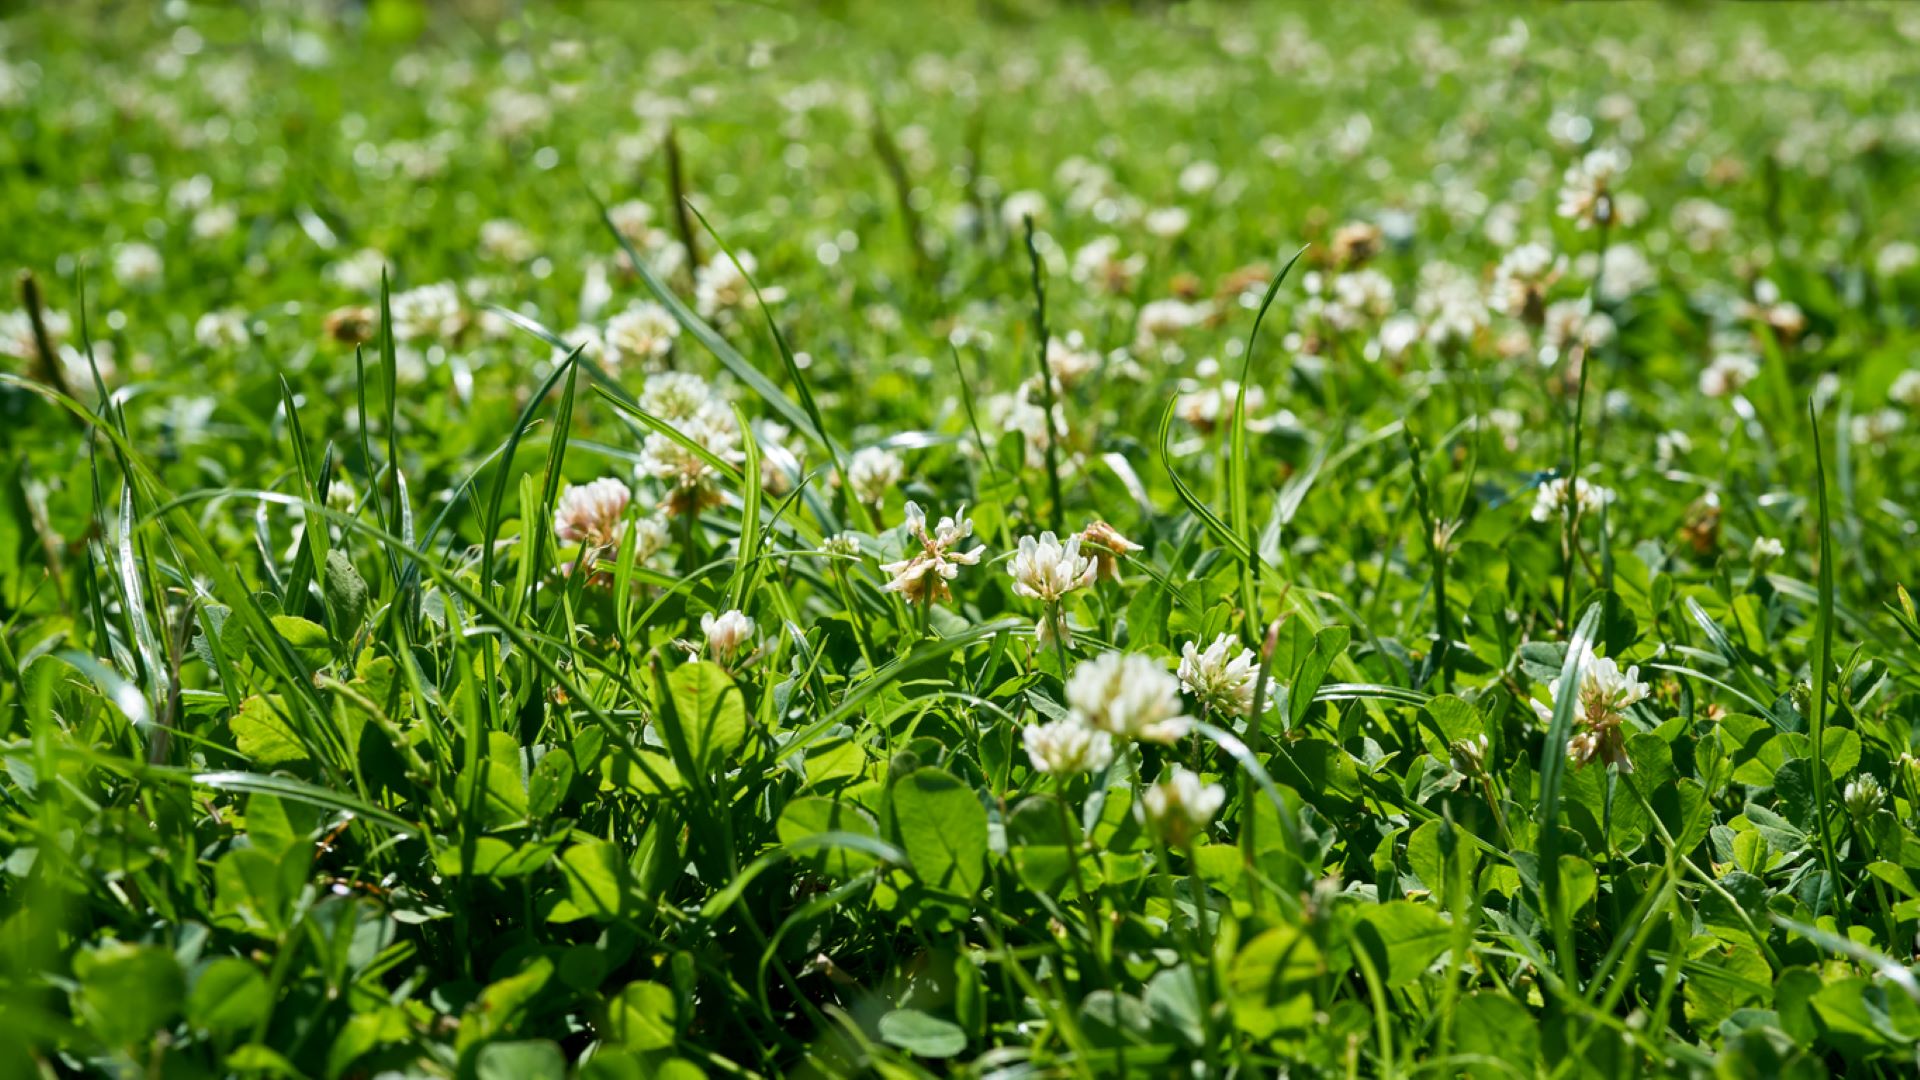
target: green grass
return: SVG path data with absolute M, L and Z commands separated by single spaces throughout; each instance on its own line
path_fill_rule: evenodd
M 1910 598 L 1920 399 L 1920 21 L 1905 7 L 1415 6 L 1293 13 L 1261 6 L 991 3 L 945 12 L 875 5 L 261 3 L 24 10 L 0 19 L 0 198 L 17 292 L 0 330 L 0 1075 L 124 1077 L 1233 1076 L 1905 1076 L 1920 1053 L 1919 625 Z M 1628 153 L 1590 228 L 1557 211 L 1563 173 L 1602 146 Z M 1516 293 L 1502 264 L 1531 242 L 1552 267 Z M 1559 334 L 1593 311 L 1611 334 Z

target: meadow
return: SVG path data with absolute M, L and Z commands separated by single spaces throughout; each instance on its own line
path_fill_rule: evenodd
M 1910 5 L 1108 4 L 997 0 L 968 5 L 79 0 L 0 14 L 0 764 L 0 1076 L 561 1079 L 1060 1076 L 1897 1077 L 1920 1071 L 1920 616 L 1909 594 L 1920 560 L 1920 9 Z

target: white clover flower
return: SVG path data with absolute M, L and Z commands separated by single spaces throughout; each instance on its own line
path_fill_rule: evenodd
M 552 108 L 547 98 L 539 94 L 509 86 L 502 86 L 491 92 L 486 98 L 489 126 L 492 133 L 504 139 L 511 139 L 530 134 L 547 126 L 551 118 Z
M 1894 241 L 1884 246 L 1876 253 L 1875 268 L 1880 275 L 1887 277 L 1896 277 L 1920 264 L 1920 246 L 1908 241 Z
M 390 298 L 394 337 L 403 342 L 430 341 L 446 341 L 457 335 L 463 324 L 462 299 L 456 286 L 450 282 L 441 282 L 404 291 Z
M 670 533 L 668 523 L 658 516 L 646 515 L 634 519 L 628 527 L 627 538 L 633 545 L 634 565 L 647 566 L 670 542 Z
M 1546 307 L 1541 330 L 1543 343 L 1539 360 L 1549 366 L 1576 345 L 1592 350 L 1608 343 L 1615 335 L 1615 323 L 1605 312 L 1592 312 L 1589 299 L 1555 301 Z
M 1350 332 L 1384 320 L 1394 310 L 1395 292 L 1391 279 L 1377 270 L 1366 268 L 1340 274 L 1332 279 L 1329 298 L 1322 309 L 1323 315 L 1336 330 Z
M 754 620 L 738 610 L 729 610 L 718 615 L 707 613 L 702 616 L 701 625 L 709 654 L 721 664 L 730 664 L 741 649 L 752 642 L 756 628 Z
M 604 336 L 613 364 L 623 364 L 630 361 L 650 367 L 667 356 L 681 331 L 680 325 L 665 307 L 653 301 L 638 301 L 609 319 Z
M 1849 781 L 1843 790 L 1843 800 L 1849 812 L 1857 817 L 1868 817 L 1883 806 L 1885 799 L 1885 791 L 1876 778 L 1871 775 L 1864 774 Z
M 1189 329 L 1203 322 L 1211 313 L 1211 307 L 1203 303 L 1191 303 L 1174 297 L 1148 302 L 1141 307 L 1136 320 L 1136 346 L 1145 349 L 1170 342 Z
M 1070 647 L 1072 642 L 1071 630 L 1064 611 L 1053 607 L 1069 592 L 1091 585 L 1097 572 L 1095 560 L 1080 553 L 1080 537 L 1071 536 L 1063 543 L 1049 530 L 1037 539 L 1031 536 L 1021 538 L 1017 552 L 1008 565 L 1015 595 L 1041 600 L 1051 606 L 1036 626 L 1036 636 L 1044 645 L 1057 640 Z
M 0 313 L 0 354 L 22 360 L 34 360 L 38 355 L 38 347 L 29 313 L 23 309 Z M 72 319 L 62 311 L 42 310 L 42 324 L 48 336 L 50 345 L 58 352 L 72 332 Z
M 995 395 L 983 403 L 982 411 L 990 428 L 1021 433 L 1024 441 L 1024 460 L 1027 468 L 1038 469 L 1044 467 L 1049 443 L 1048 416 L 1052 416 L 1052 438 L 1059 444 L 1065 441 L 1068 431 L 1064 408 L 1057 396 L 1051 413 L 1038 398 L 1040 394 L 1039 379 L 1035 377 L 1024 382 L 1011 394 Z
M 1612 148 L 1602 147 L 1589 152 L 1566 170 L 1560 191 L 1557 211 L 1560 216 L 1574 221 L 1579 229 L 1588 229 L 1601 220 L 1603 214 L 1610 212 L 1614 185 L 1628 164 L 1623 153 Z
M 883 591 L 899 592 L 911 602 L 928 604 L 952 598 L 946 583 L 957 577 L 959 565 L 977 565 L 984 547 L 962 552 L 959 545 L 972 534 L 973 524 L 962 506 L 954 515 L 942 518 L 934 529 L 928 530 L 924 511 L 910 500 L 906 505 L 906 531 L 919 548 L 907 558 L 879 567 L 892 578 L 882 587 Z
M 196 212 L 191 222 L 190 231 L 195 239 L 206 241 L 218 240 L 231 234 L 238 225 L 238 214 L 231 206 L 222 204 L 205 208 Z
M 1748 354 L 1727 352 L 1718 354 L 1700 376 L 1699 388 L 1702 393 L 1712 397 L 1719 397 L 1738 392 L 1759 375 L 1760 369 L 1758 359 Z
M 552 361 L 556 366 L 562 363 L 577 349 L 583 359 L 598 362 L 604 361 L 607 356 L 606 343 L 599 329 L 589 324 L 581 324 L 561 334 L 565 346 L 555 346 L 552 353 Z
M 1776 538 L 1764 536 L 1756 537 L 1751 549 L 1750 558 L 1752 562 L 1759 566 L 1784 556 L 1785 552 L 1784 544 Z
M 1504 256 L 1496 268 L 1488 299 L 1489 308 L 1496 313 L 1517 318 L 1529 317 L 1538 318 L 1543 315 L 1544 295 L 1564 271 L 1565 257 L 1556 257 L 1546 246 L 1536 243 L 1528 243 L 1515 248 Z
M 156 248 L 143 242 L 131 242 L 117 245 L 113 251 L 113 273 L 120 283 L 131 288 L 138 288 L 150 285 L 159 279 L 164 269 L 164 261 Z
M 1137 817 L 1169 848 L 1184 848 L 1204 833 L 1225 802 L 1226 792 L 1222 785 L 1204 782 L 1199 775 L 1175 764 L 1169 776 L 1145 790 L 1136 806 Z
M 1160 239 L 1172 239 L 1184 233 L 1189 226 L 1191 218 L 1189 211 L 1182 207 L 1171 206 L 1152 209 L 1145 215 L 1144 224 L 1147 232 Z
M 1086 347 L 1083 337 L 1076 330 L 1065 337 L 1049 338 L 1047 356 L 1048 368 L 1052 376 L 1061 386 L 1072 386 L 1099 366 L 1101 356 L 1097 350 Z
M 1539 485 L 1530 517 L 1535 523 L 1553 520 L 1571 512 L 1568 506 L 1568 478 L 1558 477 Z M 1573 480 L 1574 503 L 1580 516 L 1596 513 L 1614 500 L 1615 494 L 1612 489 L 1590 483 L 1583 478 Z
M 823 543 L 823 550 L 836 556 L 856 558 L 860 557 L 862 550 L 858 537 L 850 532 L 841 532 L 825 539 Z
M 212 349 L 243 346 L 249 342 L 250 337 L 243 314 L 234 308 L 205 313 L 196 320 L 194 331 L 196 341 L 205 348 Z
M 1617 303 L 1655 284 L 1658 280 L 1658 272 L 1646 255 L 1636 244 L 1614 243 L 1607 248 L 1603 260 L 1590 251 L 1579 258 L 1578 267 L 1584 275 L 1596 279 L 1594 283 L 1600 299 L 1608 303 Z
M 1242 647 L 1233 635 L 1222 633 L 1203 652 L 1195 641 L 1184 643 L 1177 675 L 1182 686 L 1208 708 L 1232 717 L 1243 717 L 1251 714 L 1259 675 L 1257 658 L 1253 650 Z M 1270 680 L 1266 701 L 1273 702 L 1273 685 Z
M 379 290 L 386 265 L 385 257 L 377 250 L 368 248 L 358 250 L 351 255 L 329 264 L 324 273 L 325 277 L 341 288 L 355 293 L 372 294 Z
M 536 246 L 530 233 L 517 222 L 507 219 L 493 219 L 482 223 L 480 230 L 479 246 L 482 254 L 486 258 L 515 263 L 523 262 L 533 257 L 536 252 Z
M 555 536 L 565 543 L 582 542 L 601 549 L 617 544 L 620 521 L 631 499 L 631 491 L 624 482 L 611 477 L 604 477 L 584 485 L 570 486 L 561 496 L 556 505 L 554 522 Z
M 663 504 L 670 513 L 680 516 L 720 502 L 715 470 L 707 458 L 665 433 L 653 432 L 644 439 L 638 468 L 642 473 L 667 486 L 669 490 Z M 698 446 L 714 458 L 731 465 L 744 461 L 744 454 L 740 447 L 741 433 L 734 416 L 716 403 L 710 403 L 690 416 L 671 421 L 673 428 L 688 441 Z
M 1618 766 L 1622 772 L 1631 772 L 1634 768 L 1626 755 L 1621 727 L 1626 709 L 1647 697 L 1650 688 L 1639 680 L 1637 665 L 1622 672 L 1615 660 L 1596 656 L 1590 642 L 1583 645 L 1577 696 L 1576 722 L 1582 729 L 1569 739 L 1568 754 L 1580 767 L 1597 760 Z M 1531 699 L 1530 704 L 1541 719 L 1551 722 L 1554 706 Z M 1556 706 L 1559 682 L 1556 678 L 1548 687 Z
M 861 502 L 876 506 L 882 503 L 890 491 L 899 486 L 905 476 L 905 465 L 898 455 L 882 447 L 868 447 L 855 452 L 847 466 L 847 482 L 851 493 Z
M 1424 337 L 1430 344 L 1441 347 L 1468 343 L 1488 324 L 1487 307 L 1474 276 L 1447 262 L 1432 262 L 1422 267 L 1414 302 L 1414 313 L 1422 320 Z
M 1176 400 L 1175 412 L 1178 417 L 1201 431 L 1210 433 L 1216 429 L 1223 419 L 1231 417 L 1240 397 L 1240 387 L 1237 380 L 1227 379 L 1215 386 L 1204 386 L 1181 394 Z M 1278 416 L 1266 416 L 1266 392 L 1259 385 L 1248 385 L 1245 395 L 1246 429 L 1258 433 L 1272 430 L 1277 421 L 1290 415 L 1283 410 Z
M 1071 715 L 1080 723 L 1124 738 L 1171 744 L 1187 733 L 1192 721 L 1182 713 L 1179 681 L 1150 658 L 1140 654 L 1108 652 L 1076 666 L 1065 687 Z
M 1003 199 L 1000 209 L 1002 222 L 1008 230 L 1017 236 L 1022 234 L 1026 217 L 1031 217 L 1037 225 L 1046 216 L 1047 204 L 1046 197 L 1037 191 L 1025 190 L 1010 193 Z
M 1449 747 L 1451 763 L 1455 770 L 1468 776 L 1479 776 L 1484 773 L 1489 749 L 1489 739 L 1484 733 L 1452 743 Z
M 1221 181 L 1222 171 L 1219 165 L 1212 161 L 1203 159 L 1191 163 L 1185 166 L 1178 175 L 1177 183 L 1179 188 L 1183 193 L 1191 195 L 1201 194 L 1214 188 Z
M 696 309 L 702 318 L 724 320 L 754 300 L 750 276 L 758 265 L 752 253 L 741 251 L 733 258 L 717 258 L 700 267 L 695 274 Z M 784 289 L 769 287 L 761 290 L 760 296 L 769 305 L 785 299 Z
M 639 200 L 628 200 L 607 208 L 607 216 L 616 232 L 639 250 L 647 250 L 657 247 L 665 238 L 664 231 L 656 229 L 652 223 L 654 213 L 651 205 Z
M 1122 253 L 1120 239 L 1109 235 L 1097 238 L 1078 249 L 1073 259 L 1072 274 L 1075 281 L 1111 295 L 1120 296 L 1129 294 L 1146 264 L 1145 256 L 1140 254 L 1126 255 Z
M 1063 776 L 1097 771 L 1108 766 L 1113 758 L 1113 743 L 1111 734 L 1068 720 L 1028 726 L 1021 732 L 1032 766 L 1037 772 Z
M 1669 468 L 1678 459 L 1691 452 L 1692 444 L 1690 437 L 1683 431 L 1676 429 L 1663 432 L 1656 436 L 1656 465 L 1661 469 Z
M 714 405 L 715 397 L 713 390 L 705 380 L 694 374 L 682 372 L 661 372 L 648 377 L 638 398 L 638 403 L 643 410 L 670 423 L 691 419 Z
M 1920 369 L 1908 369 L 1897 376 L 1890 388 L 1888 394 L 1889 400 L 1905 407 L 1910 410 L 1920 411 Z
M 1682 236 L 1690 249 L 1697 253 L 1706 253 L 1717 247 L 1732 235 L 1736 222 L 1733 212 L 1718 204 L 1704 198 L 1687 198 L 1676 203 L 1671 214 L 1671 221 L 1674 231 Z
M 1879 444 L 1887 442 L 1904 430 L 1906 423 L 1905 414 L 1893 409 L 1880 409 L 1853 417 L 1850 434 L 1854 442 L 1862 444 Z

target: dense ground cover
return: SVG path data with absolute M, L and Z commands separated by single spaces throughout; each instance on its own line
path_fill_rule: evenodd
M 409 3 L 173 3 L 28 10 L 0 22 L 0 202 L 17 292 L 0 319 L 0 1070 L 7 1075 L 621 1077 L 703 1075 L 1911 1075 L 1920 1049 L 1919 621 L 1901 585 L 1914 575 L 1920 394 L 1920 11 L 1894 6 L 1539 9 L 987 6 L 968 11 L 641 4 L 426 13 Z

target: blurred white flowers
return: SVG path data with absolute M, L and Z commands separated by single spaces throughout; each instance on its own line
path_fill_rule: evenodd
M 449 281 L 409 289 L 390 297 L 394 337 L 401 342 L 446 342 L 455 337 L 463 326 L 462 298 L 456 286 Z
M 1724 352 L 1717 355 L 1699 377 L 1699 390 L 1709 397 L 1721 397 L 1738 392 L 1760 374 L 1758 359 L 1746 353 Z
M 482 223 L 479 244 L 482 255 L 486 258 L 515 263 L 523 262 L 533 257 L 536 252 L 534 241 L 530 233 L 516 222 L 506 219 L 494 219 Z
M 249 342 L 250 336 L 243 313 L 235 309 L 225 309 L 204 314 L 195 322 L 194 337 L 199 344 L 209 349 L 243 346 Z
M 730 321 L 736 312 L 753 301 L 754 295 L 750 277 L 758 266 L 752 253 L 741 251 L 733 258 L 726 258 L 724 253 L 699 268 L 695 276 L 696 309 L 700 317 L 724 323 Z M 770 286 L 760 290 L 760 298 L 770 305 L 784 300 L 786 295 L 784 288 Z
M 622 365 L 631 362 L 648 369 L 656 367 L 670 352 L 681 331 L 680 325 L 665 307 L 653 301 L 636 301 L 625 310 L 612 316 L 607 322 L 604 338 L 611 364 Z
M 901 484 L 905 476 L 905 465 L 898 455 L 882 447 L 866 447 L 853 454 L 847 466 L 848 485 L 855 498 L 861 502 L 876 506 L 882 503 L 890 492 Z
M 1189 731 L 1191 720 L 1183 714 L 1178 680 L 1147 656 L 1130 653 L 1108 652 L 1077 665 L 1066 685 L 1066 698 L 1072 717 L 1079 722 L 1122 738 L 1164 743 L 1175 742 Z
M 1169 848 L 1183 848 L 1202 836 L 1223 805 L 1226 797 L 1225 789 L 1220 784 L 1203 782 L 1202 777 L 1176 764 L 1168 776 L 1145 790 L 1136 808 L 1140 820 Z
M 1069 775 L 1097 771 L 1111 764 L 1114 749 L 1111 735 L 1068 719 L 1027 726 L 1022 732 L 1024 744 L 1033 767 L 1038 772 L 1055 775 Z
M 131 288 L 143 288 L 153 284 L 160 278 L 164 269 L 164 263 L 160 254 L 153 246 L 140 242 L 131 242 L 118 245 L 113 250 L 112 263 L 114 276 L 121 284 Z
M 379 251 L 369 248 L 358 250 L 346 257 L 329 264 L 324 273 L 327 279 L 345 290 L 362 294 L 373 294 L 378 292 L 386 265 L 385 257 Z
M 1610 219 L 1612 193 L 1617 179 L 1627 166 L 1625 155 L 1616 149 L 1603 147 L 1591 151 L 1566 169 L 1560 191 L 1557 211 L 1559 216 L 1573 220 L 1580 229 L 1587 229 L 1603 219 Z
M 1539 485 L 1530 517 L 1534 522 L 1545 522 L 1569 513 L 1568 496 L 1569 480 L 1564 477 L 1557 477 Z M 1615 494 L 1612 489 L 1589 483 L 1583 478 L 1576 478 L 1572 484 L 1574 505 L 1580 516 L 1596 513 L 1614 500 Z
M 1506 254 L 1496 268 L 1488 299 L 1489 307 L 1498 314 L 1539 322 L 1545 315 L 1545 295 L 1564 270 L 1565 259 L 1555 256 L 1545 245 L 1530 243 L 1519 246 Z

